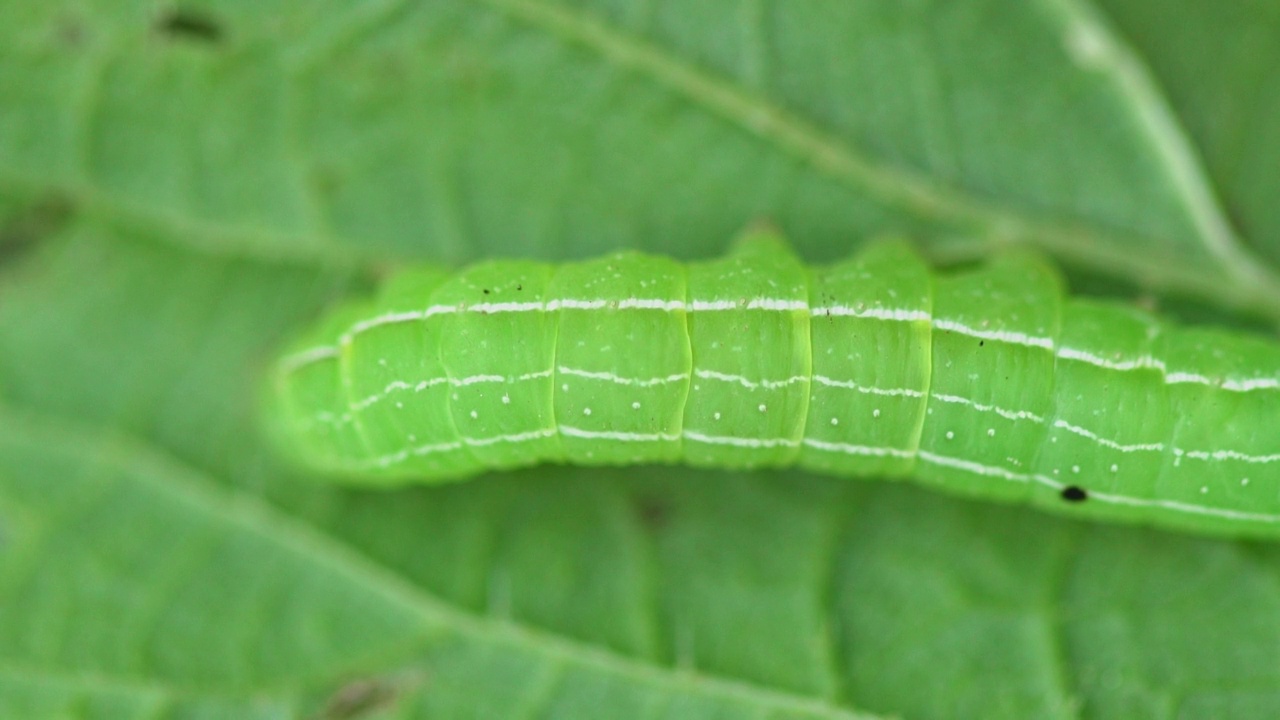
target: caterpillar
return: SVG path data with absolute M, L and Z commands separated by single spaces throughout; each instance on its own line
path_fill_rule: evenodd
M 1239 332 L 1174 326 L 1132 306 L 1065 295 L 1063 279 L 1046 259 L 1028 252 L 1009 252 L 959 272 L 935 273 L 906 242 L 882 241 L 828 267 L 806 268 L 776 233 L 745 233 L 723 258 L 689 264 L 632 251 L 557 266 L 526 260 L 490 260 L 453 273 L 426 267 L 395 276 L 374 298 L 341 307 L 296 340 L 276 365 L 269 413 L 272 431 L 299 460 L 315 470 L 368 483 L 433 482 L 549 462 L 595 465 L 681 462 L 700 467 L 739 469 L 794 466 L 825 474 L 915 481 L 965 495 L 1031 504 L 1090 517 L 1238 536 L 1280 536 L 1280 344 Z

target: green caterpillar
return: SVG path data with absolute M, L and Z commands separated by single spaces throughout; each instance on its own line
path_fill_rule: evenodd
M 725 258 L 689 264 L 630 251 L 561 266 L 518 260 L 490 260 L 455 273 L 426 268 L 391 280 L 376 299 L 337 311 L 298 342 L 278 364 L 271 415 L 276 434 L 309 467 L 368 482 L 431 482 L 547 462 L 599 465 L 680 462 L 714 468 L 800 467 L 833 475 L 905 478 L 975 496 L 1030 502 L 1068 512 L 1232 535 L 1280 535 L 1280 346 L 1245 334 L 1170 326 L 1132 307 L 1065 296 L 1060 276 L 1038 256 L 1012 252 L 973 270 L 937 276 L 905 243 L 881 243 L 830 267 L 806 268 L 776 236 L 758 232 L 741 238 Z

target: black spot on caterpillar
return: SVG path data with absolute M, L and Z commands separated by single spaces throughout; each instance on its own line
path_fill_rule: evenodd
M 1065 296 L 1059 274 L 1039 256 L 1014 252 L 963 272 L 935 274 L 905 243 L 881 243 L 830 267 L 806 268 L 776 236 L 746 236 L 722 259 L 686 264 L 633 251 L 560 266 L 521 260 L 493 260 L 452 273 L 428 267 L 389 281 L 377 298 L 341 308 L 297 342 L 277 365 L 272 426 L 302 462 L 338 477 L 372 483 L 431 482 L 545 462 L 589 464 L 668 463 L 735 469 L 795 465 L 833 475 L 911 479 L 947 490 L 1005 501 L 1026 501 L 1065 512 L 1231 535 L 1280 535 L 1280 345 L 1255 336 L 1221 330 L 1173 326 L 1131 306 Z

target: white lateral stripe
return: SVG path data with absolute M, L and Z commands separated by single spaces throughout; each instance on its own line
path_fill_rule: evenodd
M 1015 482 L 1027 482 L 1032 480 L 1045 481 L 1051 486 L 1059 489 L 1063 486 L 1048 478 L 1013 472 L 1001 467 L 991 466 L 959 458 L 937 454 L 926 450 L 919 450 L 916 456 L 921 460 L 931 464 L 963 470 L 980 476 L 993 477 Z
M 1196 505 L 1179 501 L 1144 499 L 1091 491 L 1087 491 L 1087 497 L 1091 501 L 1138 507 L 1155 507 L 1204 516 L 1256 522 L 1275 523 L 1280 522 L 1280 514 L 1256 513 Z M 995 477 L 1016 482 L 1034 482 L 1058 491 L 1068 486 L 1060 482 L 1040 474 L 1023 474 L 992 466 L 921 450 L 918 454 L 921 460 L 937 465 L 959 469 L 986 477 Z
M 917 458 L 930 464 L 957 469 L 977 475 L 1021 483 L 1032 482 L 1059 491 L 1068 486 L 1042 474 L 1017 473 L 1004 468 L 922 450 L 916 452 L 895 448 L 853 445 L 805 439 L 803 445 L 823 450 L 858 456 Z M 1191 514 L 1254 522 L 1280 523 L 1280 514 L 1256 513 L 1197 505 L 1179 501 L 1142 499 L 1087 490 L 1090 501 L 1138 507 L 1156 507 Z M 369 464 L 380 467 L 386 467 L 403 461 L 411 455 L 421 456 L 461 449 L 464 444 L 476 446 L 507 442 L 522 442 L 556 435 L 556 430 L 545 429 L 481 439 L 466 438 L 462 441 L 423 445 L 374 459 Z M 661 433 L 652 434 L 611 431 L 592 431 L 569 426 L 560 426 L 558 433 L 570 437 L 617 440 L 627 442 L 675 441 L 680 439 L 680 435 Z M 687 430 L 682 437 L 699 442 L 752 448 L 793 447 L 801 443 L 785 438 L 763 439 L 705 435 Z M 1247 457 L 1272 457 L 1280 461 L 1280 455 Z M 1200 451 L 1187 451 L 1186 455 L 1193 456 Z
M 612 382 L 623 385 L 633 385 L 643 387 L 653 386 L 682 381 L 689 379 L 689 373 L 679 373 L 663 377 L 645 378 L 630 378 L 620 376 L 614 373 L 582 370 L 564 366 L 558 366 L 556 370 L 559 374 Z
M 1114 504 L 1138 507 L 1155 507 L 1204 516 L 1256 522 L 1275 523 L 1280 521 L 1280 514 L 1258 513 L 1195 505 L 1180 501 L 1143 499 L 1089 491 L 1088 499 Z
M 930 398 L 948 403 L 965 405 L 981 412 L 993 412 L 1010 420 L 1030 420 L 1036 423 L 1043 423 L 1045 418 L 1032 412 L 1019 410 L 1015 411 L 1006 409 L 991 405 L 981 404 L 967 398 L 953 395 L 938 393 L 931 393 Z
M 675 441 L 680 439 L 679 434 L 653 433 L 638 433 L 615 431 L 594 431 L 566 425 L 559 425 L 559 433 L 564 436 L 588 439 L 604 439 L 628 442 L 642 442 Z
M 1273 378 L 1227 379 L 1216 380 L 1200 374 L 1183 372 L 1175 372 L 1167 375 L 1166 383 L 1171 385 L 1188 383 L 1205 385 L 1230 391 L 1245 392 L 1256 390 L 1267 390 L 1280 389 L 1280 380 Z
M 1165 448 L 1164 443 L 1121 444 L 1107 438 L 1102 437 L 1091 431 L 1082 427 L 1074 425 L 1063 420 L 1056 420 L 1053 425 L 1091 440 L 1101 445 L 1115 449 L 1122 452 L 1151 451 L 1162 452 Z
M 800 441 L 787 438 L 748 438 L 732 436 L 718 436 L 708 435 L 695 431 L 683 431 L 684 439 L 706 444 L 719 445 L 724 445 L 747 448 L 755 448 L 796 447 L 800 446 Z
M 279 366 L 280 373 L 289 374 L 308 364 L 331 358 L 339 357 L 339 352 L 337 346 L 319 346 L 295 353 L 287 356 L 280 361 Z
M 1175 447 L 1174 451 L 1176 455 L 1203 460 L 1237 460 L 1250 463 L 1263 464 L 1280 461 L 1280 453 L 1261 455 L 1254 455 L 1232 450 L 1204 451 L 1200 450 L 1186 450 Z
M 768 380 L 752 381 L 741 375 L 723 373 L 712 370 L 698 370 L 695 374 L 698 378 L 737 383 L 748 389 L 758 389 L 762 387 L 768 389 L 774 389 L 784 387 L 799 382 L 809 383 L 810 377 L 799 375 L 780 380 Z
M 981 339 L 1032 347 L 1039 347 L 1053 351 L 1054 345 L 1052 338 L 1030 335 L 1018 332 L 975 329 L 956 321 L 934 318 L 933 327 L 938 330 L 954 332 Z
M 337 425 L 342 425 L 350 422 L 352 419 L 351 413 L 346 413 L 338 414 L 326 411 L 321 411 L 314 413 L 311 417 L 311 422 L 315 423 Z
M 803 439 L 803 445 L 821 450 L 849 455 L 879 457 L 911 458 L 915 456 L 915 452 L 897 448 L 856 445 L 843 443 L 822 441 L 810 438 Z
M 370 406 L 380 401 L 391 393 L 403 390 L 408 390 L 414 387 L 402 381 L 397 380 L 390 383 L 380 392 L 366 397 L 361 400 L 356 402 L 351 405 L 351 410 L 356 412 L 361 411 Z
M 410 455 L 419 456 L 424 456 L 436 453 L 445 452 L 461 449 L 462 442 L 447 442 L 419 446 L 376 458 L 372 459 L 368 464 L 378 467 L 385 467 L 405 461 Z
M 501 443 L 518 443 L 555 436 L 558 432 L 554 429 L 542 429 L 538 430 L 478 439 L 463 437 L 463 441 L 469 446 L 476 447 L 491 445 Z
M 925 397 L 923 391 L 907 388 L 881 388 L 873 386 L 864 386 L 851 381 L 837 380 L 821 375 L 814 375 L 812 379 L 816 383 L 831 387 L 850 389 L 866 394 L 889 396 L 901 396 L 917 398 Z

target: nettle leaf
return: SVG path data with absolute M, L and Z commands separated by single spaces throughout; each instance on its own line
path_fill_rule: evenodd
M 40 718 L 72 714 L 280 718 L 465 717 L 1267 717 L 1280 710 L 1279 547 L 1064 520 L 1029 509 L 960 500 L 905 486 L 783 471 L 540 468 L 431 488 L 375 491 L 334 488 L 282 462 L 260 423 L 262 390 L 283 340 L 391 265 L 504 257 L 578 260 L 631 246 L 688 260 L 718 257 L 744 224 L 770 218 L 809 264 L 850 256 L 874 236 L 901 235 L 942 264 L 1018 243 L 1046 250 L 1098 295 L 1199 296 L 1202 317 L 1226 321 L 1223 307 L 1280 318 L 1280 282 L 1252 254 L 1277 258 L 1276 139 L 1276 16 L 1271 6 L 1152 2 L 802 3 L 601 4 L 528 0 L 238 3 L 210 1 L 173 4 L 49 2 L 0 5 L 0 440 L 0 715 Z

